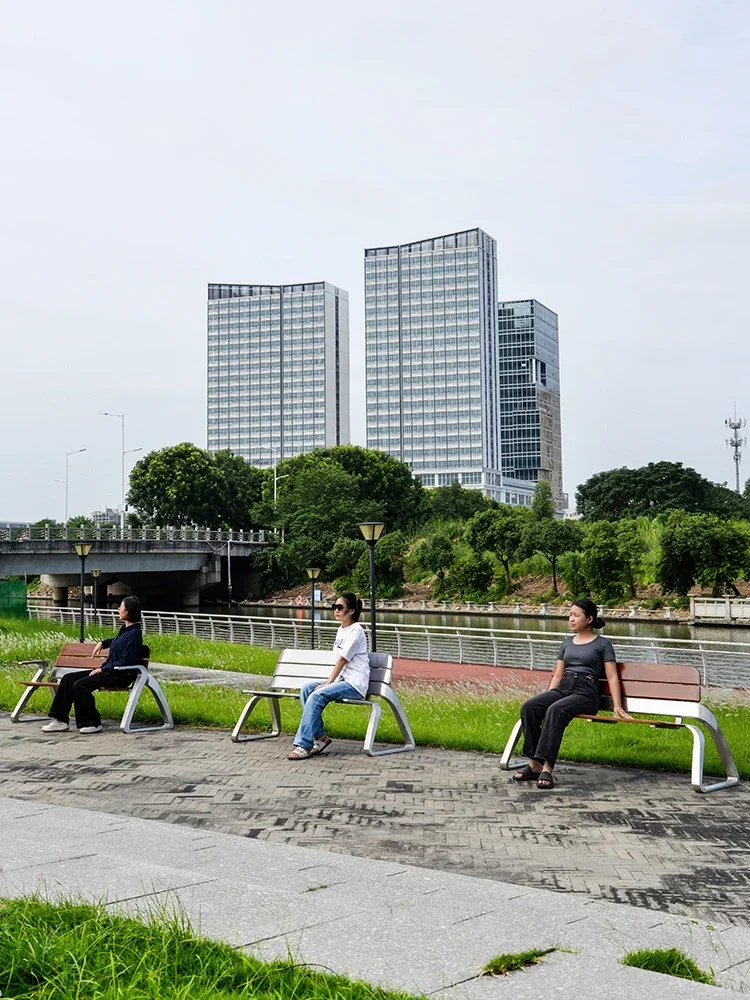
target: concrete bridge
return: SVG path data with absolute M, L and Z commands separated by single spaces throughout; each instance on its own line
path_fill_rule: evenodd
M 68 598 L 68 587 L 80 585 L 81 561 L 75 552 L 74 543 L 83 540 L 91 542 L 92 548 L 85 562 L 84 586 L 93 588 L 94 580 L 90 570 L 100 570 L 97 582 L 97 603 L 104 604 L 107 598 L 136 592 L 146 604 L 179 604 L 197 606 L 202 596 L 226 598 L 230 583 L 234 598 L 244 599 L 252 590 L 254 574 L 251 565 L 251 555 L 267 543 L 263 533 L 216 531 L 205 529 L 101 529 L 86 533 L 83 539 L 73 532 L 66 538 L 62 529 L 55 531 L 56 525 L 45 528 L 0 529 L 0 577 L 30 575 L 39 576 L 52 587 L 55 602 L 65 604 Z

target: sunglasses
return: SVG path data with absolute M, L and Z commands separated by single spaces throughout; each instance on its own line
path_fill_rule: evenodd
M 333 612 L 337 611 L 344 612 L 348 610 L 347 606 L 345 605 L 340 604 L 336 604 L 332 605 L 332 607 Z

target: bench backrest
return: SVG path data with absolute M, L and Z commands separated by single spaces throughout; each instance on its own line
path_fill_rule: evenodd
M 700 673 L 696 667 L 688 665 L 618 662 L 617 666 L 622 696 L 627 699 L 650 699 L 692 702 L 701 702 L 701 682 Z M 609 686 L 605 678 L 601 680 L 602 697 L 610 698 Z
M 336 664 L 337 657 L 332 650 L 285 649 L 281 653 L 270 684 L 270 689 L 299 690 L 307 683 L 314 680 L 323 681 L 327 679 L 332 668 Z M 381 684 L 390 686 L 393 666 L 391 654 L 379 653 L 369 653 L 370 667 L 370 686 Z
M 108 650 L 103 650 L 97 657 L 92 656 L 96 644 L 71 642 L 64 644 L 55 663 L 55 668 L 84 669 L 92 669 L 105 663 L 108 657 Z M 142 644 L 141 651 L 141 664 L 147 668 L 150 658 L 150 648 Z

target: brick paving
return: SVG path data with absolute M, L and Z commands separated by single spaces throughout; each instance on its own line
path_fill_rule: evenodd
M 15 725 L 0 719 L 0 796 L 160 820 L 249 837 L 553 889 L 726 923 L 750 926 L 750 786 L 700 796 L 691 791 L 688 776 L 561 763 L 556 773 L 560 782 L 553 794 L 512 783 L 494 755 L 420 748 L 416 752 L 375 759 L 362 755 L 359 744 L 338 739 L 329 752 L 311 761 L 287 762 L 290 737 L 235 746 L 226 732 L 182 729 L 173 732 L 125 736 L 110 722 L 101 736 L 45 735 L 34 721 Z

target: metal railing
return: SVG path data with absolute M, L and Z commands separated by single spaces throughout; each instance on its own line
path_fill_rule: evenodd
M 554 665 L 562 638 L 570 634 L 486 628 L 458 628 L 447 626 L 378 622 L 378 650 L 401 658 L 548 670 Z M 311 623 L 309 618 L 280 618 L 143 611 L 144 632 L 160 634 L 173 634 L 273 648 L 309 648 L 311 644 Z M 662 639 L 647 637 L 611 636 L 618 660 L 670 664 L 691 664 L 701 671 L 703 685 L 709 685 L 750 689 L 750 643 L 733 643 L 717 641 Z M 78 625 L 80 612 L 73 608 L 32 605 L 28 607 L 29 618 Z M 116 610 L 88 609 L 84 613 L 84 623 L 114 630 L 120 625 Z M 319 621 L 315 623 L 315 646 L 332 647 L 337 627 L 335 622 Z M 362 621 L 365 632 L 369 631 L 369 623 Z
M 743 622 L 750 622 L 750 598 L 738 598 L 734 597 L 718 598 L 691 597 L 690 615 L 694 621 L 707 621 L 724 623 Z
M 265 531 L 221 530 L 193 526 L 173 527 L 122 527 L 116 524 L 97 525 L 93 527 L 82 525 L 72 528 L 67 525 L 53 525 L 13 527 L 8 524 L 0 527 L 0 542 L 53 541 L 59 540 L 66 541 L 94 540 L 99 541 L 176 541 L 227 542 L 264 544 L 267 540 Z

